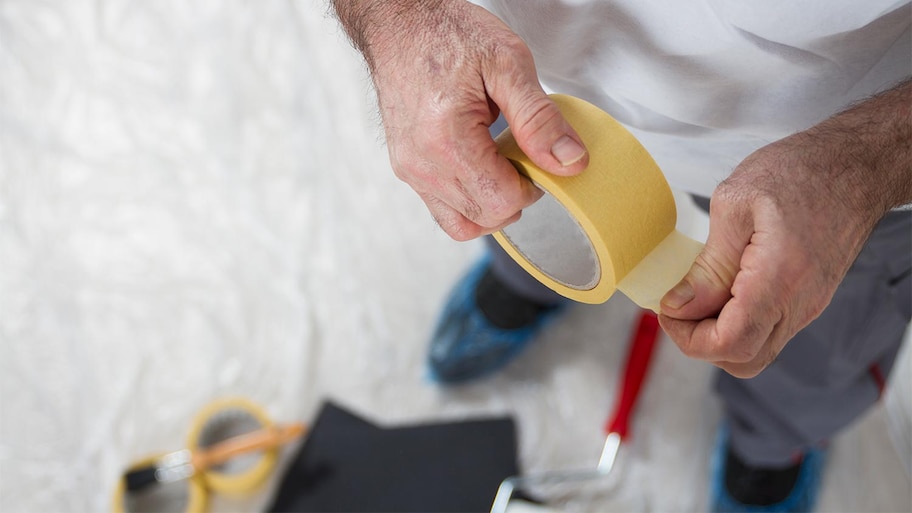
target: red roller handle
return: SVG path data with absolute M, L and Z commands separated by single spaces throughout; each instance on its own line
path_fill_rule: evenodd
M 623 373 L 623 379 L 616 403 L 615 410 L 606 425 L 606 433 L 617 433 L 623 441 L 629 431 L 630 417 L 635 407 L 641 387 L 650 364 L 660 329 L 656 313 L 645 309 L 641 314 L 638 324 L 629 346 L 627 359 Z

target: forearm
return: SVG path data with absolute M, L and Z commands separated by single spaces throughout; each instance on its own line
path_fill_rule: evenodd
M 331 4 L 337 18 L 356 49 L 362 53 L 371 72 L 377 69 L 377 50 L 390 43 L 392 39 L 409 36 L 414 37 L 422 30 L 426 30 L 434 19 L 433 12 L 448 0 L 331 0 Z
M 865 213 L 877 219 L 889 210 L 912 202 L 912 80 L 907 79 L 895 87 L 857 104 L 808 130 L 799 136 L 817 142 L 810 147 L 826 148 L 839 153 L 835 161 L 842 164 L 831 169 L 833 184 L 838 184 L 836 192 L 844 198 L 848 207 Z

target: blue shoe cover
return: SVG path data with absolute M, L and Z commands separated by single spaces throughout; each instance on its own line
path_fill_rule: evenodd
M 780 502 L 764 506 L 742 504 L 730 495 L 725 486 L 725 465 L 729 436 L 728 428 L 723 425 L 717 438 L 712 461 L 711 476 L 712 512 L 719 513 L 752 512 L 799 513 L 806 513 L 812 511 L 815 506 L 819 492 L 826 458 L 826 449 L 812 449 L 805 453 L 795 485 L 789 495 Z
M 528 325 L 515 329 L 502 329 L 489 322 L 476 303 L 475 290 L 490 264 L 490 257 L 486 256 L 473 266 L 465 276 L 455 285 L 439 318 L 431 340 L 428 361 L 430 376 L 433 381 L 444 384 L 462 383 L 488 375 L 500 369 L 519 355 L 539 331 L 564 308 L 559 306 L 544 312 Z

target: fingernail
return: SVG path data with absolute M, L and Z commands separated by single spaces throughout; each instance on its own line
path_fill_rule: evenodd
M 695 298 L 695 294 L 693 289 L 688 281 L 683 280 L 666 294 L 662 301 L 662 304 L 672 309 L 678 310 Z
M 560 162 L 562 166 L 569 166 L 581 160 L 586 154 L 586 150 L 576 141 L 567 135 L 564 135 L 554 143 L 551 149 L 552 155 Z

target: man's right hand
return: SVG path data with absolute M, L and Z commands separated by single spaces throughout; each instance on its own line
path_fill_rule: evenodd
M 454 240 L 468 240 L 493 232 L 519 219 L 522 209 L 535 202 L 543 193 L 517 172 L 497 151 L 488 129 L 502 111 L 521 149 L 541 168 L 557 175 L 579 174 L 588 165 L 588 155 L 580 139 L 540 87 L 531 52 L 522 40 L 496 17 L 484 9 L 461 0 L 333 0 L 338 17 L 357 48 L 362 52 L 370 68 L 378 97 L 391 163 L 396 175 L 418 193 L 441 228 Z

